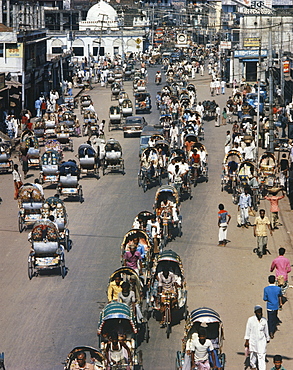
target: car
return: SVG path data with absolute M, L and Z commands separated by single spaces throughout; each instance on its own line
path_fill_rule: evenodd
M 145 125 L 146 127 L 147 123 L 144 117 L 140 116 L 128 116 L 130 117 L 126 117 L 125 121 L 122 126 L 124 137 L 127 135 L 139 134 L 140 137 L 140 135 Z

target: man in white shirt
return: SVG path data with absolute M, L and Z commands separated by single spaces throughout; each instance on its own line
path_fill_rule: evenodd
M 168 173 L 169 182 L 173 183 L 171 182 L 173 182 L 173 178 L 175 173 L 175 160 L 172 159 L 170 164 L 169 164 L 167 169 Z
M 271 340 L 270 339 L 267 320 L 262 316 L 262 307 L 257 304 L 254 308 L 255 315 L 248 318 L 245 334 L 245 342 L 244 346 L 249 348 L 250 354 L 250 363 L 251 369 L 257 369 L 257 361 L 258 363 L 258 370 L 266 370 L 266 364 L 265 360 L 267 343 Z
M 196 112 L 201 116 L 199 117 L 203 118 L 204 110 L 204 108 L 201 102 L 199 102 L 196 107 Z
M 211 353 L 214 365 L 216 364 L 215 358 L 213 350 L 214 348 L 212 342 L 207 337 L 206 331 L 204 328 L 200 328 L 198 332 L 198 336 L 193 336 L 190 344 L 192 369 L 196 366 L 198 370 L 209 370 L 210 368 L 208 349 Z M 214 369 L 220 369 L 216 366 L 214 366 Z
M 245 149 L 244 147 L 243 153 L 245 160 L 252 160 L 253 162 L 254 158 L 254 148 L 255 150 L 254 146 L 253 146 L 249 143 L 247 143 Z

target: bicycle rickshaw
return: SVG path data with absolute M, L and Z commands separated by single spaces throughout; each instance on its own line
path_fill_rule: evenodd
M 39 167 L 40 163 L 40 153 L 39 144 L 38 140 L 33 131 L 29 130 L 26 130 L 22 132 L 20 139 L 21 143 L 20 144 L 20 152 L 23 153 L 27 152 L 28 161 L 29 167 L 33 167 L 35 168 Z
M 114 75 L 116 81 L 122 81 L 123 75 L 123 68 L 119 66 L 116 66 L 113 71 Z
M 44 124 L 45 128 L 44 132 L 44 136 L 46 139 L 56 137 L 56 132 L 55 130 L 57 121 L 55 113 L 51 112 L 52 113 L 46 112 L 43 117 Z
M 68 252 L 72 246 L 72 242 L 69 235 L 70 233 L 68 227 L 68 217 L 65 206 L 63 201 L 57 197 L 53 196 L 46 199 L 41 210 L 43 219 L 48 219 L 52 215 L 54 218 L 54 222 L 57 226 L 60 237 L 60 242 Z
M 55 139 L 50 139 L 47 141 L 46 142 L 44 148 L 46 153 L 46 151 L 50 151 L 52 150 L 57 152 L 59 156 L 60 161 L 63 157 L 62 149 L 61 145 L 59 141 Z
M 75 161 L 68 161 L 61 164 L 59 168 L 59 179 L 57 187 L 57 193 L 61 196 L 66 196 L 69 198 L 73 197 L 78 198 L 80 203 L 84 202 L 83 201 L 83 196 L 82 187 L 79 183 L 80 172 L 78 167 Z
M 125 99 L 129 99 L 129 97 L 128 93 L 127 93 L 124 91 L 120 91 L 118 99 L 119 103 L 120 106 Z
M 167 170 L 167 168 L 170 156 L 170 145 L 168 141 L 163 138 L 159 138 L 159 139 L 155 141 L 155 145 L 154 147 L 158 150 L 159 156 L 159 162 L 162 169 L 162 171 L 164 174 Z
M 137 324 L 133 312 L 129 306 L 124 303 L 114 302 L 110 302 L 105 307 L 100 314 L 99 324 L 97 333 L 99 338 L 99 346 L 104 353 L 107 347 L 107 343 L 111 341 L 111 337 L 114 333 L 118 336 L 118 340 L 126 344 L 130 351 L 131 355 L 131 359 L 121 359 L 116 365 L 108 367 L 111 369 L 119 369 L 142 370 L 142 358 L 139 351 L 137 351 L 137 331 L 138 333 Z M 134 365 L 127 365 L 131 361 Z
M 131 308 L 133 309 L 135 314 L 138 332 L 142 334 L 147 343 L 149 339 L 149 330 L 147 321 L 143 317 L 142 310 L 142 306 L 144 294 L 144 287 L 136 271 L 129 267 L 123 266 L 112 273 L 110 277 L 107 291 L 111 296 L 111 284 L 117 276 L 120 276 L 122 280 L 121 284 L 124 282 L 128 282 L 130 286 L 130 291 L 134 291 L 135 300 L 135 304 L 133 304 Z M 109 301 L 109 295 L 108 298 Z
M 61 148 L 65 150 L 69 150 L 73 152 L 73 141 L 70 137 L 70 128 L 62 122 L 60 122 L 59 124 L 58 122 L 56 129 L 56 133 L 57 139 L 60 144 Z
M 33 224 L 42 218 L 41 211 L 44 202 L 44 198 L 40 190 L 37 186 L 33 184 L 27 183 L 22 186 L 19 190 L 18 199 L 18 205 L 19 209 L 18 216 L 18 225 L 20 234 L 27 226 L 33 225 Z
M 183 200 L 184 195 L 186 196 L 187 194 L 187 198 L 191 199 L 192 197 L 191 179 L 189 166 L 185 158 L 181 156 L 172 156 L 170 160 L 175 161 L 175 166 L 178 165 L 179 167 L 179 175 L 174 174 L 172 181 L 171 182 L 169 178 L 169 184 L 171 185 L 177 190 L 179 197 L 180 200 Z M 181 174 L 181 170 L 180 168 L 182 164 L 182 162 L 183 158 L 185 167 L 188 167 L 188 172 L 182 178 Z
M 84 173 L 87 175 L 92 174 L 98 179 L 99 179 L 99 158 L 98 154 L 91 145 L 87 144 L 81 144 L 78 149 L 79 168 L 81 174 Z
M 76 136 L 76 124 L 77 120 L 76 116 L 73 112 L 69 111 L 65 111 L 62 115 L 59 123 L 62 127 L 62 125 L 68 128 L 68 129 L 70 136 Z
M 145 193 L 152 183 L 158 183 L 160 187 L 162 184 L 162 179 L 161 168 L 159 162 L 159 153 L 157 149 L 153 147 L 149 147 L 144 149 L 141 155 L 140 160 L 140 169 L 138 175 L 138 185 L 142 187 Z
M 139 93 L 135 93 L 134 98 L 135 96 L 135 108 L 136 114 L 141 113 L 150 113 L 152 107 L 151 104 L 151 96 L 149 93 L 143 92 L 137 92 Z
M 163 132 L 164 138 L 168 139 L 170 135 L 169 134 L 172 122 L 172 116 L 173 115 L 165 113 L 167 114 L 161 114 L 159 120 L 159 125 L 163 130 Z
M 88 136 L 97 135 L 98 137 L 99 133 L 99 130 L 98 117 L 96 113 L 92 111 L 84 109 L 84 123 L 82 127 L 82 134 L 83 136 L 88 135 Z
M 238 176 L 239 166 L 243 159 L 241 154 L 239 151 L 231 149 L 225 156 L 223 162 L 222 172 L 221 179 L 221 191 L 223 191 L 225 187 L 230 193 L 232 193 L 233 202 L 235 203 L 238 199 L 237 194 L 237 182 Z
M 4 142 L 0 142 L 0 173 L 7 172 L 5 173 L 12 172 L 13 170 L 13 161 L 9 158 L 11 158 L 11 149 L 10 145 Z
M 261 155 L 261 156 L 259 160 L 259 176 L 262 188 L 264 189 L 268 189 L 278 185 L 277 172 L 277 168 L 278 168 L 276 159 L 274 154 L 272 153 L 266 152 Z
M 107 173 L 115 171 L 122 172 L 123 176 L 125 174 L 124 161 L 122 157 L 122 148 L 120 144 L 117 140 L 116 140 L 112 138 L 107 141 L 107 142 L 105 146 L 105 157 L 102 159 L 101 163 L 103 174 L 104 175 Z
M 57 152 L 53 150 L 49 150 L 44 153 L 43 154 L 41 158 L 41 169 L 39 178 L 41 184 L 48 183 L 52 184 L 54 183 L 58 183 L 59 171 L 60 156 L 59 156 L 58 152 Z
M 210 353 L 209 358 L 211 366 L 216 366 L 223 370 L 225 369 L 226 356 L 222 351 L 224 336 L 223 324 L 219 314 L 211 308 L 203 307 L 192 311 L 188 316 L 186 322 L 184 332 L 184 336 L 182 340 L 182 351 L 177 351 L 176 360 L 176 370 L 182 369 L 187 370 L 191 369 L 191 356 L 186 353 L 190 351 L 192 339 L 198 336 L 198 332 L 200 328 L 205 328 L 207 333 L 207 339 L 211 340 L 214 348 L 213 352 L 215 356 L 216 364 L 212 364 L 212 357 Z
M 182 233 L 182 217 L 179 212 L 180 199 L 177 190 L 173 186 L 169 185 L 162 185 L 157 191 L 155 197 L 155 201 L 154 208 L 156 216 L 160 219 L 161 233 L 161 244 L 160 248 L 162 249 L 166 246 L 168 241 L 171 240 L 177 236 L 181 237 Z
M 34 127 L 34 134 L 37 138 L 39 142 L 40 145 L 41 141 L 43 145 L 45 138 L 45 123 L 43 119 L 39 119 L 35 122 Z
M 77 357 L 80 353 L 85 353 L 86 355 L 86 359 L 90 359 L 91 360 L 86 362 L 92 364 L 93 364 L 95 370 L 106 370 L 106 359 L 102 351 L 93 347 L 87 346 L 78 346 L 72 349 L 72 350 L 67 356 L 64 367 L 64 370 L 70 370 L 78 366 Z
M 121 105 L 121 112 L 123 117 L 133 116 L 133 105 L 131 100 L 129 99 L 124 99 Z
M 40 220 L 35 223 L 31 232 L 29 239 L 31 243 L 31 251 L 28 257 L 28 276 L 30 281 L 35 274 L 35 272 L 39 273 L 41 269 L 42 270 L 48 270 L 60 268 L 60 272 L 63 279 L 66 274 L 65 260 L 64 255 L 64 249 L 61 243 L 61 239 L 58 230 L 57 226 L 52 222 L 48 220 Z
M 119 82 L 113 82 L 111 86 L 111 100 L 118 100 L 118 97 L 121 90 L 121 86 Z
M 206 147 L 200 142 L 193 144 L 193 148 L 196 149 L 201 158 L 200 160 L 200 164 L 199 171 L 197 171 L 197 175 L 196 180 L 197 182 L 197 179 L 204 179 L 205 182 L 208 182 L 209 177 L 208 174 L 208 153 Z
M 111 106 L 109 109 L 109 121 L 108 128 L 110 132 L 111 130 L 111 128 L 118 128 L 121 126 L 122 118 L 122 111 L 120 106 Z
M 111 71 L 107 74 L 106 83 L 106 87 L 108 87 L 108 85 L 112 85 L 114 83 L 115 79 L 114 73 Z
M 88 108 L 91 103 L 92 100 L 90 95 L 81 95 L 80 98 L 80 113 L 83 114 L 84 109 Z
M 153 312 L 153 315 L 157 321 L 163 321 L 163 325 L 166 329 L 167 339 L 170 336 L 172 324 L 182 319 L 186 319 L 187 313 L 187 293 L 186 284 L 182 262 L 180 256 L 172 250 L 165 250 L 155 257 L 152 268 L 151 279 L 149 286 L 151 287 L 147 293 L 147 308 L 148 318 Z M 158 275 L 162 273 L 166 269 L 174 274 L 176 279 L 176 289 L 167 290 L 160 293 L 158 291 Z

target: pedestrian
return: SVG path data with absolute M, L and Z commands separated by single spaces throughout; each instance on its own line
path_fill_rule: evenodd
M 211 96 L 214 96 L 215 88 L 215 83 L 213 79 L 210 83 L 210 90 Z
M 24 173 L 24 179 L 28 178 L 27 177 L 27 174 L 29 169 L 28 164 L 28 148 L 24 148 L 21 154 L 22 169 Z
M 227 81 L 223 80 L 221 82 L 221 93 L 224 95 L 225 94 L 226 82 Z
M 268 279 L 269 283 L 269 285 L 268 286 L 264 288 L 264 291 L 263 300 L 267 302 L 267 308 L 268 326 L 269 334 L 271 339 L 275 338 L 274 337 L 274 334 L 276 331 L 277 324 L 281 322 L 278 317 L 278 309 L 283 307 L 282 306 L 282 293 L 281 288 L 276 285 L 275 284 L 276 279 L 274 275 L 270 275 Z
M 220 125 L 221 110 L 218 104 L 216 104 L 215 117 L 215 127 L 219 127 Z
M 255 315 L 248 318 L 246 326 L 245 337 L 244 335 L 245 342 L 244 346 L 249 349 L 250 355 L 250 365 L 251 369 L 266 370 L 266 350 L 267 344 L 270 340 L 268 329 L 268 324 L 266 319 L 262 315 L 262 307 L 257 304 L 254 308 Z M 258 362 L 258 367 L 256 366 Z
M 226 125 L 227 123 L 227 111 L 226 107 L 224 107 L 222 113 L 222 125 Z
M 218 78 L 217 77 L 215 83 L 216 95 L 219 95 L 220 94 L 220 90 L 221 84 Z
M 14 184 L 14 199 L 17 200 L 20 187 L 23 185 L 21 178 L 21 174 L 19 173 L 18 166 L 17 164 L 14 164 L 14 169 L 12 173 Z
M 260 208 L 259 215 L 255 220 L 254 231 L 254 235 L 257 239 L 257 248 L 256 252 L 260 258 L 267 253 L 267 242 L 268 238 L 267 233 L 267 228 L 270 232 L 270 233 L 272 237 L 272 230 L 270 222 L 267 216 L 265 216 L 265 210 Z
M 231 218 L 230 214 L 225 210 L 224 211 L 224 206 L 223 204 L 219 204 L 218 209 L 219 207 L 218 217 L 219 237 L 219 241 L 218 246 L 226 246 L 227 242 L 228 242 L 227 237 L 227 228 Z
M 279 219 L 279 204 L 278 206 L 279 201 L 285 197 L 283 190 L 282 192 L 282 196 L 277 196 L 278 191 L 276 192 L 272 192 L 272 195 L 270 196 L 266 196 L 264 197 L 265 199 L 270 201 L 270 206 L 271 218 L 272 228 L 273 230 L 278 229 L 278 226 L 282 226 L 282 224 L 278 221 Z
M 231 134 L 229 130 L 226 133 L 225 148 L 225 154 L 226 154 L 230 151 L 231 147 Z
M 204 76 L 204 66 L 202 63 L 200 66 L 200 72 L 201 76 Z
M 280 355 L 275 355 L 273 358 L 274 367 L 270 369 L 273 370 L 285 370 L 285 369 L 282 365 L 282 356 Z
M 45 99 L 43 101 L 42 99 L 41 106 L 41 112 L 42 116 L 46 113 L 47 107 L 47 103 Z
M 250 208 L 251 211 L 251 196 L 248 192 L 248 188 L 246 187 L 242 192 L 240 195 L 238 205 L 238 211 L 240 211 L 240 217 L 241 227 L 245 227 L 248 228 L 249 224 L 249 216 L 248 212 Z
M 35 101 L 36 117 L 41 117 L 41 101 L 38 97 Z
M 282 159 L 280 160 L 279 169 L 280 173 L 279 175 L 280 185 L 285 188 L 287 183 L 288 174 L 289 170 L 289 161 L 286 157 L 286 155 L 284 152 L 282 155 Z
M 276 274 L 277 281 L 279 286 L 282 286 L 288 283 L 288 273 L 291 272 L 291 265 L 289 259 L 285 258 L 284 256 L 286 249 L 282 247 L 280 248 L 279 249 L 279 256 L 273 260 L 270 268 L 270 272 L 272 272 L 276 270 L 275 274 Z
M 72 96 L 72 88 L 73 86 L 72 81 L 68 81 L 67 88 L 68 86 L 68 95 L 71 96 Z

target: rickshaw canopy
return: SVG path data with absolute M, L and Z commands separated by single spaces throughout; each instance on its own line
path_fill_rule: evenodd
M 122 148 L 119 142 L 116 140 L 112 138 L 110 139 L 109 139 L 105 146 L 105 151 L 108 152 L 113 150 L 116 151 L 120 151 L 122 154 Z
M 234 156 L 238 158 L 240 164 L 241 161 L 242 163 L 243 158 L 240 152 L 236 150 L 231 150 L 225 155 L 223 163 L 224 161 L 224 163 L 228 163 L 228 161 L 229 157 L 230 157 Z
M 168 194 L 174 197 L 174 199 L 177 205 L 180 203 L 179 196 L 177 191 L 176 188 L 171 185 L 162 185 L 157 191 L 155 197 L 155 202 L 156 204 L 159 200 L 160 196 L 161 196 L 164 194 Z

